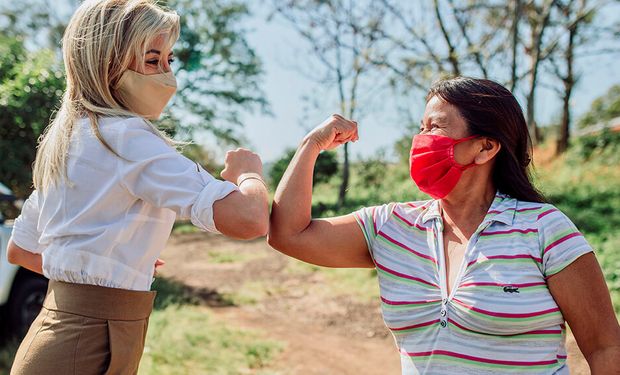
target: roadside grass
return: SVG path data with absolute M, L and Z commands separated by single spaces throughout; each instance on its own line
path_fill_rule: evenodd
M 200 305 L 198 299 L 191 294 L 183 284 L 162 278 L 157 278 L 152 288 L 158 291 L 155 307 L 150 319 L 144 354 L 142 358 L 139 374 L 153 374 L 171 375 L 182 374 L 214 374 L 221 375 L 250 373 L 258 374 L 282 348 L 282 344 L 274 340 L 264 339 L 260 332 L 229 327 L 213 318 L 206 307 Z
M 210 313 L 207 307 L 200 304 L 200 300 L 193 296 L 186 286 L 159 277 L 152 286 L 158 293 L 150 320 L 144 353 L 141 362 L 139 374 L 144 375 L 156 374 L 160 375 L 197 374 L 231 375 L 236 374 L 272 374 L 265 368 L 283 348 L 282 343 L 269 339 L 265 339 L 261 332 L 229 327 L 223 322 L 216 320 Z M 12 341 L 5 344 L 0 351 L 0 374 L 8 374 L 19 342 Z
M 291 260 L 284 271 L 292 275 L 313 275 L 318 279 L 314 287 L 306 286 L 300 286 L 306 288 L 307 293 L 318 293 L 324 296 L 331 297 L 347 296 L 352 298 L 361 303 L 365 303 L 376 301 L 379 297 L 379 289 L 375 269 L 362 269 L 328 268 L 316 266 L 292 259 Z

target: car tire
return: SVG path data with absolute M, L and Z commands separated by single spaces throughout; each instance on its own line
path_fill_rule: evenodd
M 7 311 L 10 331 L 21 338 L 27 331 L 33 321 L 39 313 L 46 294 L 48 282 L 46 278 L 33 274 L 21 274 L 16 279 L 8 302 Z

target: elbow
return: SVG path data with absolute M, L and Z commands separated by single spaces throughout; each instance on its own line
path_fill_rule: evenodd
M 286 253 L 289 246 L 286 240 L 290 238 L 275 230 L 271 229 L 267 236 L 267 241 L 270 247 L 281 252 Z
M 239 238 L 245 240 L 252 240 L 258 238 L 267 236 L 269 231 L 269 219 L 268 212 L 253 212 L 249 210 L 241 225 L 242 229 Z
M 19 264 L 20 254 L 20 249 L 11 241 L 10 240 L 9 245 L 7 251 L 7 260 L 10 264 L 17 265 Z

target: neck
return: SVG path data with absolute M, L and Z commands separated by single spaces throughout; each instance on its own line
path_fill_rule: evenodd
M 446 225 L 455 226 L 461 230 L 468 238 L 474 233 L 484 218 L 495 197 L 496 191 L 495 187 L 489 179 L 470 179 L 472 183 L 462 184 L 459 183 L 455 189 L 443 199 L 440 202 L 442 210 L 442 216 Z M 477 183 L 474 181 L 482 181 Z

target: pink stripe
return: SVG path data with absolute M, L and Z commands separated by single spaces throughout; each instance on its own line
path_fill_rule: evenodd
M 372 210 L 372 215 L 373 227 L 375 235 L 377 234 L 376 219 L 376 214 L 375 216 L 376 210 L 376 209 L 374 206 Z
M 398 241 L 392 238 L 386 234 L 382 232 L 379 232 L 378 235 L 379 235 L 387 240 L 400 247 L 422 258 L 427 259 L 436 264 L 437 262 L 435 259 L 427 255 L 421 253 L 412 249 Z
M 515 210 L 515 208 L 509 208 L 507 209 L 502 211 L 494 210 L 488 211 L 487 214 L 497 214 L 509 211 Z M 517 209 L 516 212 L 524 212 L 533 210 L 537 210 L 543 207 L 541 206 L 539 207 L 527 208 Z
M 435 355 L 445 355 L 451 357 L 459 358 L 473 361 L 492 364 L 506 365 L 513 366 L 527 366 L 548 365 L 557 363 L 557 360 L 537 361 L 514 361 L 498 360 L 471 356 L 459 353 L 449 351 L 441 350 L 433 350 L 428 352 L 424 352 L 410 353 L 405 351 L 401 351 L 401 353 L 408 355 L 412 357 L 421 357 Z
M 426 322 L 409 326 L 396 328 L 388 327 L 390 330 L 395 331 L 400 331 L 407 330 L 411 329 L 418 328 L 435 324 L 439 322 L 440 320 L 441 319 L 437 319 L 435 320 Z
M 467 305 L 461 301 L 455 298 L 452 299 L 461 305 L 466 308 L 483 314 L 496 317 L 509 318 L 525 318 L 543 315 L 554 312 L 559 311 L 559 308 L 553 308 L 541 311 L 534 312 L 528 313 L 509 313 L 495 312 L 481 309 L 471 306 Z
M 574 232 L 559 239 L 555 241 L 546 247 L 543 253 L 544 254 L 545 254 L 553 248 L 563 242 L 575 237 L 581 236 L 581 232 Z
M 516 255 L 506 255 L 488 256 L 487 259 L 532 259 L 539 263 L 542 263 L 542 259 L 533 256 L 528 254 L 520 254 Z M 467 267 L 469 267 L 473 264 L 478 263 L 478 259 L 476 259 L 468 263 Z
M 399 277 L 416 281 L 436 288 L 440 288 L 435 284 L 431 283 L 425 280 L 405 274 L 392 270 L 376 262 L 376 266 L 382 270 L 389 273 Z
M 461 284 L 460 287 L 473 286 L 495 286 L 502 287 L 506 286 L 519 287 L 529 287 L 533 286 L 546 285 L 546 283 L 544 282 L 534 282 L 530 283 L 514 284 L 509 284 L 490 282 L 471 282 L 473 283 L 469 283 Z
M 557 358 L 560 359 L 567 359 L 568 356 L 566 355 L 557 355 Z
M 540 214 L 539 215 L 537 219 L 539 220 L 543 217 L 551 213 L 558 211 L 556 208 L 552 208 L 552 209 L 546 211 Z
M 400 215 L 395 211 L 394 210 L 394 215 L 401 219 L 403 221 L 408 225 L 411 227 L 414 227 L 421 230 L 425 231 L 429 231 L 429 228 L 424 227 L 418 224 L 412 223 Z
M 540 334 L 561 334 L 561 330 L 534 330 L 536 331 L 531 331 L 518 334 L 510 335 L 502 335 L 508 337 L 512 336 L 527 335 L 531 334 L 535 335 Z M 449 318 L 448 321 L 452 324 L 464 330 L 476 333 L 484 334 L 486 333 L 481 333 L 465 327 L 453 320 Z
M 535 228 L 529 228 L 524 230 L 520 229 L 515 229 L 503 231 L 489 232 L 485 232 L 481 233 L 481 236 L 487 236 L 498 235 L 516 233 L 520 233 L 524 234 L 531 233 L 537 233 L 539 229 Z
M 387 299 L 382 296 L 381 299 L 383 302 L 389 305 L 409 305 L 424 304 L 429 303 L 440 302 L 441 300 L 440 299 L 436 300 L 416 301 L 392 301 Z

